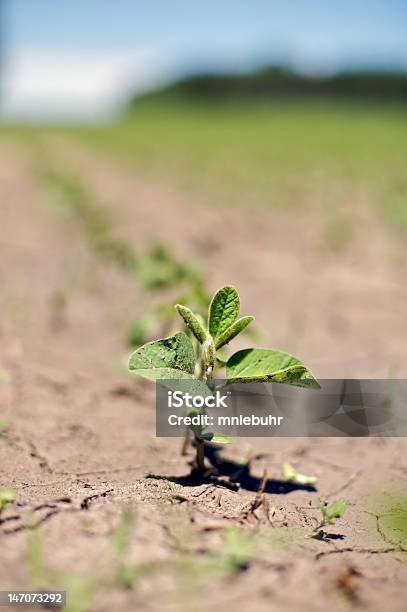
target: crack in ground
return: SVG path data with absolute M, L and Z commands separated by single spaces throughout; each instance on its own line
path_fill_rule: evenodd
M 337 554 L 342 554 L 348 552 L 354 553 L 375 554 L 384 554 L 401 552 L 405 553 L 407 550 L 397 547 L 392 547 L 380 549 L 368 548 L 359 548 L 348 547 L 344 548 L 337 548 L 326 551 L 322 551 L 315 554 L 315 560 L 319 560 L 321 557 Z
M 45 514 L 35 521 L 30 521 L 24 522 L 8 529 L 3 529 L 0 533 L 8 535 L 20 532 L 26 530 L 34 529 L 46 522 L 54 516 L 63 512 L 79 512 L 89 509 L 89 503 L 97 499 L 104 498 L 114 490 L 111 489 L 85 497 L 74 506 L 67 504 L 72 504 L 71 498 L 67 497 L 62 497 L 54 501 L 45 501 L 30 509 L 33 513 L 43 510 L 48 510 Z M 11 516 L 0 518 L 0 525 L 12 522 L 23 521 L 25 517 L 21 514 L 16 514 Z M 63 503 L 65 506 L 59 506 L 58 503 Z
M 363 473 L 362 469 L 358 470 L 358 471 L 353 473 L 343 485 L 334 491 L 328 494 L 326 497 L 328 499 L 337 495 L 345 490 Z
M 35 459 L 38 460 L 40 469 L 43 469 L 49 473 L 53 473 L 53 470 L 50 465 L 46 457 L 39 453 L 35 444 L 31 441 L 28 442 L 28 444 L 30 449 L 30 456 Z
M 21 532 L 21 531 L 34 529 L 47 521 L 53 516 L 60 513 L 63 509 L 55 509 L 48 511 L 45 515 L 35 522 L 27 524 L 25 523 L 22 524 L 10 529 L 6 529 L 1 532 L 5 535 Z M 68 509 L 71 511 L 74 509 Z
M 387 512 L 380 514 L 376 514 L 367 510 L 362 510 L 367 514 L 375 518 L 376 523 L 376 530 L 381 539 L 387 544 L 392 545 L 397 550 L 401 552 L 407 552 L 407 549 L 400 544 L 396 544 L 390 539 L 388 537 L 381 527 L 380 524 L 380 520 L 384 517 L 392 514 Z
M 13 448 L 19 451 L 23 451 L 25 450 L 25 446 L 21 443 L 21 439 L 19 436 L 13 435 L 10 431 L 6 430 L 8 431 L 3 431 L 1 435 L 1 439 L 8 445 L 12 448 Z
M 80 509 L 84 510 L 88 510 L 89 508 L 89 503 L 95 500 L 95 499 L 104 498 L 110 493 L 113 492 L 113 489 L 109 489 L 101 493 L 94 494 L 90 496 L 85 497 L 80 504 Z
M 385 534 L 380 525 L 380 520 L 383 515 L 375 515 L 376 523 L 376 529 L 379 535 L 383 540 L 385 542 L 392 545 L 394 543 L 390 541 L 389 541 Z
M 102 475 L 113 474 L 117 473 L 124 472 L 138 471 L 147 469 L 147 464 L 141 464 L 143 465 L 138 465 L 126 467 L 110 469 L 106 469 L 96 470 L 81 472 L 77 472 L 73 474 L 71 472 L 63 471 L 56 471 L 55 474 L 62 475 L 72 476 L 77 478 L 83 476 Z
M 321 551 L 315 555 L 315 559 L 318 560 L 322 557 L 335 554 L 341 554 L 347 552 L 357 553 L 374 554 L 403 553 L 407 553 L 407 549 L 401 544 L 395 544 L 390 540 L 388 538 L 380 525 L 380 519 L 387 515 L 386 513 L 377 515 L 364 509 L 364 512 L 375 518 L 376 522 L 376 530 L 383 542 L 391 546 L 381 549 L 369 548 L 355 548 L 351 547 L 341 548 L 337 548 L 326 551 Z

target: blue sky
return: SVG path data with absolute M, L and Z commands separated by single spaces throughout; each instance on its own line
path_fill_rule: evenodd
M 403 0 L 324 0 L 296 0 L 284 1 L 262 0 L 206 0 L 205 4 L 186 0 L 149 0 L 143 3 L 132 0 L 3 0 L 5 10 L 6 42 L 13 48 L 33 47 L 44 50 L 80 50 L 93 53 L 147 46 L 153 46 L 162 49 L 182 63 L 186 62 L 185 53 L 189 53 L 192 67 L 195 60 L 202 62 L 207 57 L 210 61 L 217 56 L 221 64 L 224 56 L 249 54 L 255 60 L 256 54 L 261 61 L 295 54 L 297 46 L 335 49 L 339 63 L 344 65 L 358 63 L 407 63 L 407 2 Z
M 304 72 L 326 72 L 357 67 L 393 67 L 407 69 L 407 0 L 291 0 L 287 1 L 259 0 L 208 0 L 201 2 L 182 0 L 150 0 L 143 2 L 133 0 L 0 0 L 3 4 L 3 24 L 6 65 L 6 89 L 13 104 L 33 105 L 35 101 L 43 108 L 60 106 L 65 99 L 67 106 L 72 106 L 76 87 L 78 104 L 81 96 L 90 109 L 97 101 L 115 105 L 132 90 L 142 90 L 181 74 L 198 70 L 242 70 L 269 63 L 284 63 Z M 69 76 L 63 80 L 62 73 Z

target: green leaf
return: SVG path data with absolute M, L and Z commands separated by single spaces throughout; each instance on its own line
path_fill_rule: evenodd
M 295 468 L 288 463 L 284 463 L 282 467 L 282 474 L 285 480 L 299 484 L 306 485 L 312 485 L 316 483 L 318 479 L 314 476 L 307 476 L 300 473 L 295 470 Z
M 9 504 L 13 502 L 14 501 L 16 496 L 16 492 L 14 489 L 10 488 L 0 488 L 0 512 Z
M 229 327 L 222 333 L 218 335 L 215 341 L 215 346 L 217 350 L 229 342 L 235 337 L 243 331 L 255 318 L 251 316 L 246 316 L 237 320 Z
M 321 511 L 322 515 L 322 521 L 315 529 L 315 531 L 326 525 L 330 525 L 334 523 L 336 519 L 341 518 L 345 512 L 346 508 L 346 504 L 345 500 L 341 498 L 341 499 L 335 501 L 328 505 L 324 505 L 326 504 L 319 499 L 318 506 Z
M 221 357 L 217 356 L 216 359 L 216 367 L 218 368 L 222 368 L 226 366 L 227 360 L 222 359 Z
M 333 502 L 329 505 L 325 507 L 325 514 L 330 520 L 334 519 L 341 518 L 345 512 L 346 508 L 346 504 L 345 500 L 341 498 L 341 499 L 337 500 Z
M 231 286 L 225 286 L 218 291 L 214 296 L 209 307 L 209 331 L 215 341 L 222 334 L 235 322 L 239 314 L 240 308 L 240 298 L 235 288 Z
M 203 344 L 208 337 L 208 333 L 196 315 L 188 308 L 182 305 L 178 304 L 174 306 L 175 308 L 184 321 L 186 325 L 191 331 L 200 343 Z
M 229 383 L 236 382 L 267 381 L 267 380 L 285 383 L 303 387 L 320 388 L 319 384 L 312 374 L 300 360 L 290 354 L 271 349 L 254 349 L 252 348 L 239 351 L 230 357 L 227 363 L 226 374 Z
M 206 434 L 202 434 L 201 438 L 204 440 L 209 441 L 213 443 L 223 444 L 227 444 L 234 443 L 234 438 L 230 436 L 222 434 L 216 433 L 204 433 Z
M 148 343 L 139 348 L 130 356 L 128 369 L 135 374 L 151 380 L 168 379 L 192 379 L 195 367 L 196 359 L 193 347 L 190 338 L 183 332 L 178 332 L 173 336 Z

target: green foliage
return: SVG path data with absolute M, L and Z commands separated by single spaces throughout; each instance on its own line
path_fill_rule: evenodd
M 29 529 L 28 536 L 26 562 L 31 588 L 36 589 L 52 589 L 63 590 L 67 592 L 67 603 L 66 612 L 86 612 L 90 609 L 91 603 L 98 590 L 100 590 L 105 581 L 93 574 L 83 575 L 79 575 L 69 572 L 50 569 L 46 566 L 44 560 L 43 541 L 41 532 L 39 528 Z
M 200 343 L 203 344 L 208 337 L 208 333 L 205 329 L 203 325 L 197 316 L 188 308 L 179 304 L 175 304 L 175 308 L 184 321 L 186 325 Z
M 189 76 L 141 96 L 137 94 L 130 103 L 130 112 L 134 109 L 136 114 L 141 101 L 150 103 L 160 99 L 168 102 L 173 101 L 186 104 L 223 104 L 227 102 L 237 104 L 244 100 L 253 100 L 259 102 L 267 102 L 271 99 L 282 99 L 285 103 L 300 100 L 302 104 L 307 100 L 336 100 L 341 99 L 362 101 L 368 103 L 374 101 L 381 103 L 405 103 L 407 99 L 407 77 L 403 71 L 367 71 L 344 72 L 315 78 L 314 76 L 301 74 L 278 65 L 270 65 L 259 70 L 218 74 L 211 72 Z
M 235 288 L 231 286 L 225 286 L 218 291 L 214 296 L 210 304 L 209 311 L 208 324 L 209 332 L 214 339 L 215 343 L 219 336 L 223 334 L 236 320 L 239 314 L 240 308 L 240 298 Z
M 179 332 L 173 336 L 148 343 L 140 347 L 129 358 L 129 370 L 136 375 L 155 381 L 161 380 L 194 381 L 197 376 L 205 382 L 204 393 L 210 388 L 205 385 L 212 378 L 215 366 L 219 369 L 226 365 L 226 383 L 271 380 L 304 387 L 319 388 L 319 384 L 303 363 L 297 357 L 271 349 L 248 349 L 235 353 L 225 362 L 222 354 L 218 356 L 217 351 L 238 334 L 242 332 L 253 319 L 249 315 L 238 320 L 240 308 L 240 299 L 235 287 L 225 286 L 214 295 L 209 307 L 208 324 L 207 329 L 198 317 L 188 307 L 178 304 L 174 307 L 198 342 L 198 351 L 196 355 L 191 341 L 185 333 Z M 203 469 L 203 441 L 209 441 L 216 443 L 229 443 L 233 441 L 231 437 L 191 427 L 195 435 L 198 465 Z M 196 391 L 199 392 L 199 387 L 195 386 Z
M 133 353 L 129 360 L 129 370 L 136 375 L 152 380 L 158 380 L 186 378 L 192 378 L 195 368 L 196 359 L 193 347 L 190 338 L 183 332 L 178 332 L 173 336 L 145 344 Z
M 226 365 L 227 378 L 229 382 L 273 381 L 286 383 L 304 387 L 320 388 L 320 386 L 311 373 L 298 358 L 286 353 L 271 349 L 244 349 L 236 353 L 230 357 Z
M 232 339 L 244 331 L 247 326 L 254 320 L 254 316 L 246 316 L 237 320 L 233 323 L 226 329 L 216 337 L 215 343 L 216 349 L 219 349 L 230 342 Z
M 207 201 L 230 203 L 230 210 L 240 203 L 271 210 L 281 209 L 297 214 L 299 210 L 314 211 L 323 222 L 325 214 L 329 220 L 332 211 L 341 209 L 341 203 L 358 201 L 361 192 L 365 193 L 365 204 L 375 213 L 379 210 L 385 221 L 398 228 L 407 229 L 407 180 L 405 170 L 407 151 L 407 129 L 404 106 L 395 105 L 360 104 L 345 102 L 292 101 L 288 104 L 280 101 L 213 104 L 198 103 L 190 104 L 157 96 L 156 100 L 139 100 L 135 111 L 112 123 L 96 128 L 68 129 L 64 134 L 78 139 L 97 152 L 104 151 L 132 165 L 154 179 L 159 178 L 182 186 Z M 349 215 L 353 230 L 362 231 L 358 216 Z
M 117 238 L 112 231 L 112 220 L 108 211 L 92 198 L 91 194 L 77 178 L 66 173 L 48 168 L 40 168 L 40 176 L 56 196 L 55 200 L 63 211 L 70 213 L 82 227 L 89 243 L 95 251 L 105 258 L 114 262 L 126 270 L 134 270 L 138 265 L 138 257 L 129 244 Z
M 134 248 L 133 244 L 119 237 L 115 231 L 112 214 L 92 193 L 80 179 L 61 170 L 52 169 L 52 163 L 39 169 L 39 175 L 54 195 L 54 200 L 62 211 L 71 215 L 81 227 L 88 242 L 97 255 L 114 264 L 133 277 L 146 292 L 160 293 L 173 287 L 183 291 L 182 297 L 201 312 L 205 313 L 209 303 L 209 297 L 204 287 L 201 271 L 194 262 L 185 262 L 177 257 L 168 245 L 154 241 L 145 254 L 138 253 Z M 127 331 L 127 339 L 130 346 L 138 346 L 154 336 L 157 329 L 165 329 L 170 334 L 175 315 L 174 310 L 159 302 L 152 310 L 131 323 Z
M 329 503 L 331 504 L 326 504 L 320 500 L 318 504 L 318 508 L 320 509 L 322 516 L 321 522 L 319 524 L 315 529 L 315 531 L 319 530 L 324 527 L 330 525 L 334 524 L 336 520 L 341 518 L 344 514 L 346 510 L 346 503 L 344 499 L 340 499 Z
M 178 286 L 184 283 L 188 286 L 195 282 L 202 282 L 200 272 L 194 264 L 186 263 L 178 259 L 168 246 L 160 242 L 155 242 L 151 247 L 147 255 L 141 258 L 137 273 L 139 279 L 146 288 L 154 291 L 172 287 Z
M 0 513 L 11 503 L 15 500 L 16 496 L 16 492 L 14 489 L 10 488 L 0 488 Z
M 54 169 L 52 162 L 38 168 L 40 177 L 54 195 L 54 201 L 62 212 L 70 214 L 81 227 L 88 242 L 97 255 L 114 264 L 130 275 L 149 293 L 160 294 L 173 287 L 180 291 L 179 302 L 187 302 L 197 312 L 198 316 L 184 306 L 179 305 L 179 313 L 184 319 L 188 332 L 198 336 L 199 341 L 203 341 L 203 327 L 200 320 L 204 318 L 210 301 L 210 297 L 204 285 L 203 274 L 195 262 L 185 262 L 176 255 L 167 244 L 160 242 L 153 242 L 145 254 L 138 253 L 132 244 L 118 236 L 114 226 L 114 219 L 110 211 L 92 193 L 83 181 L 63 170 Z M 136 347 L 155 337 L 159 328 L 163 334 L 173 332 L 173 325 L 176 314 L 173 308 L 159 301 L 151 310 L 130 323 L 127 332 L 128 345 Z M 243 321 L 233 332 L 233 336 L 240 332 L 249 322 Z M 223 345 L 230 340 L 231 336 L 222 340 Z
M 133 513 L 130 507 L 124 509 L 121 515 L 119 523 L 112 536 L 111 541 L 112 547 L 118 558 L 122 558 L 128 551 L 130 544 L 133 528 L 134 518 Z
M 199 282 L 201 277 L 193 265 L 188 265 L 176 258 L 166 245 L 159 243 L 154 243 L 147 254 L 141 255 L 135 251 L 132 244 L 118 237 L 115 232 L 113 220 L 110 213 L 92 194 L 78 178 L 64 172 L 48 168 L 40 169 L 40 175 L 55 195 L 55 199 L 65 211 L 70 212 L 81 225 L 90 245 L 97 253 L 126 271 L 133 273 L 143 287 L 152 290 L 158 290 L 179 285 L 184 280 Z
M 196 554 L 194 544 L 194 534 L 184 530 L 172 528 L 172 542 L 175 549 L 170 561 L 178 571 L 184 584 L 189 577 L 191 583 L 191 591 L 195 592 L 201 586 L 206 586 L 209 577 L 234 576 L 247 569 L 254 560 L 264 557 L 269 559 L 270 553 L 297 547 L 303 545 L 306 535 L 304 530 L 300 528 L 276 527 L 268 530 L 248 531 L 233 527 L 228 527 L 223 531 L 221 544 L 205 554 Z
M 310 476 L 304 475 L 298 472 L 293 466 L 288 463 L 284 463 L 282 467 L 282 474 L 285 480 L 299 484 L 304 485 L 312 485 L 316 483 L 318 479 L 316 476 Z
M 319 388 L 319 384 L 303 363 L 297 358 L 289 354 L 271 349 L 245 349 L 236 353 L 229 358 L 226 364 L 226 376 L 228 382 L 249 382 L 257 380 L 272 380 L 300 386 Z M 236 321 L 240 308 L 240 299 L 235 288 L 227 286 L 217 292 L 211 302 L 209 312 L 208 331 L 204 327 L 198 317 L 188 308 L 177 304 L 175 308 L 202 346 L 203 370 L 213 359 L 213 345 L 217 351 L 216 339 L 222 339 L 230 339 L 243 330 L 254 317 L 245 317 Z M 198 358 L 195 354 L 192 344 L 186 334 L 179 332 L 174 336 L 145 344 L 132 354 L 129 361 L 129 369 L 135 374 L 154 380 L 181 377 L 185 375 L 193 376 Z
M 40 529 L 37 527 L 28 531 L 28 537 L 26 559 L 26 563 L 31 584 L 35 587 L 43 587 L 47 582 L 45 575 L 45 572 L 43 560 L 43 544 Z
M 234 573 L 246 568 L 251 561 L 262 554 L 268 554 L 270 550 L 275 551 L 287 549 L 291 547 L 300 545 L 304 540 L 305 535 L 302 529 L 298 528 L 274 527 L 273 529 L 255 534 L 245 532 L 235 528 L 228 528 L 225 532 L 225 540 L 222 549 L 215 555 L 224 565 L 228 573 Z
M 222 548 L 220 552 L 213 556 L 213 561 L 218 563 L 227 573 L 231 574 L 236 573 L 246 568 L 249 562 L 255 557 L 258 552 L 259 546 L 259 542 L 251 535 L 246 534 L 236 529 L 231 528 L 226 530 L 225 535 L 225 540 Z
M 72 572 L 48 567 L 44 560 L 44 550 L 42 534 L 40 528 L 33 528 L 28 531 L 26 562 L 31 588 L 38 589 L 55 589 L 67 591 L 67 612 L 88 612 L 92 608 L 92 603 L 96 595 L 103 593 L 107 587 L 117 586 L 124 589 L 133 588 L 137 580 L 142 576 L 152 572 L 154 565 L 148 562 L 147 563 L 131 564 L 127 559 L 133 532 L 134 517 L 131 508 L 123 508 L 117 527 L 113 532 L 108 546 L 102 553 L 96 564 L 92 565 L 86 572 L 80 575 Z
M 127 507 L 123 511 L 120 518 L 119 523 L 112 535 L 111 544 L 117 561 L 116 580 L 119 586 L 126 589 L 133 588 L 136 581 L 142 574 L 142 568 L 127 561 L 127 556 L 130 547 L 133 531 L 134 517 L 131 508 Z

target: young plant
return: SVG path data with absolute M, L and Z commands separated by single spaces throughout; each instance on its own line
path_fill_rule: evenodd
M 304 364 L 297 358 L 289 354 L 274 349 L 250 348 L 238 351 L 225 360 L 220 358 L 219 351 L 244 330 L 253 320 L 252 315 L 239 318 L 240 308 L 240 300 L 237 290 L 231 286 L 225 286 L 216 293 L 210 302 L 207 323 L 187 307 L 179 304 L 174 305 L 176 310 L 196 340 L 196 352 L 190 338 L 185 332 L 178 332 L 173 336 L 145 344 L 136 350 L 129 358 L 129 370 L 134 374 L 154 381 L 165 380 L 189 381 L 193 388 L 202 390 L 207 389 L 214 372 L 219 373 L 225 367 L 226 375 L 226 383 L 262 381 L 275 381 L 304 387 L 319 388 L 318 382 Z M 197 466 L 200 471 L 204 471 L 204 447 L 205 441 L 224 444 L 232 442 L 233 438 L 212 432 L 204 433 L 200 428 L 191 428 L 194 435 L 197 454 Z
M 315 528 L 314 530 L 317 534 L 320 539 L 323 539 L 324 535 L 325 535 L 323 529 L 325 527 L 334 524 L 336 520 L 341 518 L 344 514 L 346 509 L 346 504 L 345 500 L 341 498 L 329 504 L 324 503 L 323 501 L 319 500 L 317 507 L 320 509 L 322 516 L 321 520 Z
M 288 463 L 284 463 L 282 467 L 282 474 L 285 480 L 296 484 L 305 485 L 313 485 L 317 483 L 318 477 L 314 476 L 305 475 L 298 472 L 292 465 Z
M 0 515 L 7 506 L 8 505 L 14 501 L 16 496 L 16 492 L 14 489 L 10 488 L 0 488 Z

